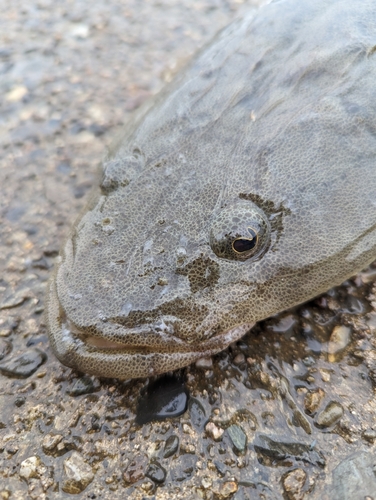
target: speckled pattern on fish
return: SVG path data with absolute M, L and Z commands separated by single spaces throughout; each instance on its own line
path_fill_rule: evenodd
M 237 20 L 222 31 L 163 92 L 139 110 L 103 163 L 103 178 L 64 245 L 49 287 L 47 316 L 52 346 L 62 363 L 85 372 L 103 376 L 124 378 L 143 377 L 182 367 L 199 358 L 220 351 L 246 333 L 255 322 L 309 299 L 341 282 L 370 263 L 376 257 L 376 102 L 374 98 L 376 30 L 376 12 L 372 1 L 281 0 Z

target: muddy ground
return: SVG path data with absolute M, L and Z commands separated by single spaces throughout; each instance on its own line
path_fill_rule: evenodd
M 0 87 L 1 91 L 0 134 L 0 373 L 0 499 L 65 499 L 75 494 L 88 499 L 295 499 L 353 499 L 376 498 L 375 458 L 376 422 L 374 387 L 376 383 L 376 320 L 374 283 L 376 268 L 372 267 L 316 300 L 257 325 L 244 339 L 200 366 L 192 366 L 181 372 L 190 396 L 187 411 L 180 417 L 140 425 L 134 422 L 139 395 L 150 381 L 123 382 L 85 377 L 60 365 L 49 348 L 44 320 L 45 286 L 65 233 L 85 201 L 86 194 L 98 177 L 97 167 L 106 147 L 135 108 L 161 88 L 200 45 L 242 10 L 258 4 L 239 0 L 161 1 L 113 0 L 37 1 L 3 0 L 0 10 Z

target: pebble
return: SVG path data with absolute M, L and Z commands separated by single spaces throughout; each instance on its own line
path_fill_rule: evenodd
M 146 468 L 147 460 L 147 455 L 136 455 L 132 461 L 128 465 L 125 470 L 123 474 L 124 479 L 126 483 L 132 484 L 144 478 L 145 474 L 144 472 Z
M 239 454 L 244 454 L 247 446 L 247 437 L 245 433 L 241 427 L 235 424 L 227 428 L 227 431 L 231 440 L 233 447 L 233 449 L 234 453 Z
M 216 426 L 217 425 L 212 422 L 208 422 L 205 428 L 206 432 L 213 440 L 218 441 L 221 439 L 224 432 L 224 429 L 221 428 Z
M 4 362 L 0 364 L 0 371 L 5 375 L 9 377 L 22 378 L 26 378 L 30 376 L 45 362 L 47 358 L 46 354 L 37 348 L 29 349 L 23 354 L 14 356 L 8 359 Z
M 192 398 L 190 401 L 189 405 L 189 409 L 191 421 L 194 427 L 198 430 L 203 430 L 208 420 L 206 416 L 205 410 L 201 403 L 196 399 Z
M 8 337 L 13 331 L 17 329 L 19 322 L 19 318 L 14 318 L 10 317 L 6 319 L 4 318 L 0 318 L 0 337 Z M 1 294 L 1 290 L 0 288 L 0 292 Z
M 201 482 L 202 487 L 205 489 L 207 489 L 211 487 L 212 485 L 212 479 L 209 477 L 204 477 Z
M 145 393 L 139 398 L 135 420 L 137 424 L 142 425 L 155 420 L 163 420 L 167 418 L 176 417 L 182 414 L 186 411 L 188 403 L 188 392 L 183 382 L 175 376 L 164 375 L 160 377 L 154 382 L 147 387 Z
M 23 304 L 27 298 L 27 296 L 24 291 L 20 291 L 22 292 L 17 292 L 10 295 L 4 298 L 0 303 L 0 310 L 11 309 L 19 306 Z
M 320 412 L 317 417 L 316 423 L 318 427 L 324 428 L 329 427 L 333 425 L 339 421 L 343 415 L 344 411 L 342 405 L 334 401 L 330 401 L 325 409 Z
M 42 445 L 43 450 L 46 454 L 50 454 L 57 446 L 62 440 L 63 438 L 64 437 L 60 434 L 52 435 L 54 434 L 48 434 L 43 438 Z
M 172 435 L 166 440 L 163 454 L 163 458 L 169 458 L 169 457 L 174 455 L 177 451 L 179 446 L 179 439 L 176 435 Z
M 297 468 L 287 473 L 284 477 L 282 482 L 284 490 L 286 494 L 288 500 L 303 500 L 304 496 L 304 492 L 302 490 L 306 481 L 307 474 L 303 469 Z
M 154 462 L 150 463 L 145 474 L 148 477 L 153 481 L 159 484 L 163 483 L 165 481 L 166 475 L 166 471 L 158 461 L 152 461 Z
M 227 471 L 226 465 L 219 461 L 214 461 L 213 463 L 218 473 L 221 477 L 224 477 L 226 475 L 226 471 Z
M 362 437 L 366 440 L 371 443 L 374 443 L 376 439 L 376 431 L 373 429 L 367 429 L 362 433 Z
M 86 487 L 91 483 L 94 478 L 94 474 L 90 465 L 86 463 L 82 456 L 77 451 L 73 451 L 70 457 L 64 460 L 63 465 L 64 473 L 63 471 L 62 489 L 65 493 L 78 494 L 85 490 Z
M 213 362 L 211 357 L 209 358 L 201 358 L 197 360 L 195 364 L 197 368 L 207 369 L 211 369 L 213 366 Z
M 236 355 L 233 361 L 235 365 L 240 365 L 244 363 L 246 359 L 244 354 L 242 353 L 240 353 Z
M 43 464 L 38 456 L 32 456 L 22 461 L 24 462 L 21 462 L 19 474 L 24 479 L 28 480 L 31 478 L 35 478 L 39 477 L 38 471 L 38 467 L 39 467 Z
M 296 441 L 282 441 L 279 437 L 275 436 L 273 439 L 269 436 L 259 434 L 254 441 L 254 448 L 262 462 L 267 464 L 270 462 L 274 465 L 283 465 L 292 459 L 302 461 L 320 467 L 325 467 L 326 461 L 324 457 L 320 451 L 316 451 L 314 447 L 309 444 L 303 443 Z
M 17 102 L 22 100 L 28 93 L 28 89 L 23 85 L 19 85 L 10 90 L 5 96 L 5 100 L 9 102 Z
M 0 360 L 1 360 L 5 357 L 11 352 L 12 348 L 12 344 L 10 341 L 0 337 Z
M 231 497 L 236 493 L 238 489 L 238 484 L 234 481 L 228 481 L 224 482 L 219 482 L 214 485 L 213 491 L 217 498 L 222 499 L 230 498 Z
M 325 391 L 320 388 L 316 389 L 308 392 L 305 397 L 304 400 L 304 407 L 306 412 L 310 415 L 315 414 L 322 402 L 325 396 Z
M 343 351 L 349 343 L 351 339 L 351 330 L 349 327 L 342 325 L 337 325 L 332 331 L 328 345 L 328 358 L 329 362 L 335 362 L 338 356 L 337 355 Z
M 66 391 L 70 396 L 76 397 L 82 395 L 91 393 L 100 390 L 100 384 L 98 379 L 87 376 L 83 376 L 75 381 L 74 386 Z

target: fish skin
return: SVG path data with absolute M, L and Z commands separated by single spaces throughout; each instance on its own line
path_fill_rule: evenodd
M 130 378 L 146 377 L 181 367 L 221 350 L 245 334 L 254 323 L 307 300 L 340 283 L 372 262 L 376 256 L 376 58 L 376 11 L 371 0 L 279 0 L 234 21 L 219 33 L 160 94 L 138 111 L 104 161 L 102 179 L 65 242 L 48 288 L 47 320 L 52 348 L 61 362 L 80 371 L 105 377 Z M 251 248 L 244 253 L 235 251 L 234 240 L 240 241 L 239 248 Z

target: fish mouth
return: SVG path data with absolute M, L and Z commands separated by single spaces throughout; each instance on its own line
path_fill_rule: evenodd
M 118 324 L 104 323 L 102 332 L 97 330 L 93 333 L 90 329 L 78 328 L 65 312 L 59 300 L 55 280 L 51 279 L 49 286 L 49 296 L 47 306 L 46 316 L 51 346 L 57 358 L 65 365 L 82 372 L 102 377 L 125 379 L 138 378 L 143 378 L 178 369 L 188 365 L 201 358 L 208 357 L 225 349 L 228 345 L 244 336 L 254 325 L 249 323 L 235 326 L 222 333 L 217 334 L 207 339 L 190 341 L 178 338 L 160 329 L 156 332 L 156 325 L 144 325 L 133 328 L 127 328 Z

